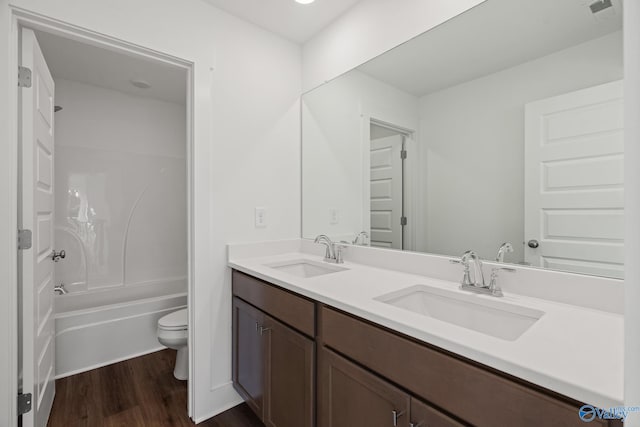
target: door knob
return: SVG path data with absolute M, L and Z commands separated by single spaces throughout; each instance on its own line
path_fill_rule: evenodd
M 66 256 L 66 254 L 64 250 L 62 250 L 58 252 L 54 250 L 53 249 L 51 256 L 51 257 L 54 262 L 58 262 L 60 259 L 64 259 Z
M 529 240 L 527 244 L 528 244 L 529 247 L 535 249 L 539 247 L 539 242 L 536 240 Z

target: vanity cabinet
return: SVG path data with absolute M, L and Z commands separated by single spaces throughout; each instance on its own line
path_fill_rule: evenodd
M 268 427 L 458 427 L 467 425 L 480 426 L 549 427 L 584 426 L 578 415 L 579 402 L 478 363 L 306 298 L 234 270 L 233 275 L 233 378 L 236 389 Z M 621 426 L 622 422 L 596 419 L 588 424 L 595 426 Z
M 476 426 L 492 427 L 497 426 L 540 427 L 583 426 L 584 422 L 578 417 L 579 403 L 539 388 L 476 363 L 401 335 L 395 332 L 323 305 L 319 312 L 319 337 L 324 345 L 345 356 L 389 381 L 400 385 L 414 396 L 428 402 L 459 419 Z M 604 426 L 610 425 L 607 421 L 597 419 L 592 421 L 591 425 Z M 618 425 L 615 421 L 611 425 Z
M 295 329 L 314 331 L 315 307 L 313 303 L 266 284 L 250 277 L 234 273 L 233 322 L 233 385 L 250 407 L 268 427 L 312 427 L 314 423 L 315 389 L 315 343 L 312 337 L 306 336 Z M 274 317 L 273 313 L 279 315 L 280 321 Z M 294 324 L 285 324 L 282 318 Z M 312 321 L 311 325 L 306 321 L 309 317 Z

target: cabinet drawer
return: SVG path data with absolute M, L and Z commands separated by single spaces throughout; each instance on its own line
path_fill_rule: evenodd
M 324 344 L 356 361 L 410 391 L 415 395 L 474 425 L 491 427 L 500 425 L 523 426 L 584 426 L 578 415 L 579 404 L 570 404 L 470 363 L 463 361 L 430 347 L 326 307 L 322 307 L 320 315 L 320 336 Z M 595 425 L 607 425 L 606 421 L 594 420 Z
M 240 298 L 275 318 L 287 324 L 305 334 L 311 337 L 315 336 L 315 303 L 253 277 L 234 270 L 232 274 L 232 279 L 233 295 Z

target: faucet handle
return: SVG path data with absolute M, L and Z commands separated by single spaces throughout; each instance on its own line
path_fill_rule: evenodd
M 464 275 L 461 284 L 465 286 L 469 285 L 473 285 L 473 281 L 471 279 L 470 270 L 470 266 L 468 260 L 469 259 L 462 258 L 460 259 L 451 259 L 448 261 L 452 264 L 460 264 L 463 266 L 464 270 Z
M 489 289 L 494 296 L 503 296 L 502 290 L 497 283 L 498 273 L 501 271 L 512 273 L 514 273 L 517 271 L 515 268 L 505 267 L 493 267 L 491 270 L 491 277 L 489 287 Z
M 335 262 L 335 263 L 340 264 L 344 263 L 343 254 L 343 250 L 348 248 L 348 246 L 344 244 L 334 244 Z

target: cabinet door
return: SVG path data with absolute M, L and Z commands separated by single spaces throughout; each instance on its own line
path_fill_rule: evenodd
M 373 375 L 338 355 L 324 348 L 319 353 L 320 358 L 318 375 L 319 389 L 318 412 L 318 427 L 389 427 L 400 426 L 405 427 L 409 425 L 410 399 L 408 395 L 385 381 Z
M 281 323 L 266 315 L 268 328 L 265 344 L 266 364 L 266 387 L 264 409 L 264 422 L 267 427 L 313 427 L 314 385 L 314 342 Z
M 411 420 L 410 427 L 462 427 L 465 425 L 456 421 L 432 407 L 414 398 L 411 398 Z
M 234 386 L 254 412 L 261 418 L 263 417 L 264 383 L 265 376 L 264 367 L 264 340 L 261 332 L 265 321 L 264 315 L 258 310 L 238 299 L 233 297 L 233 378 Z

